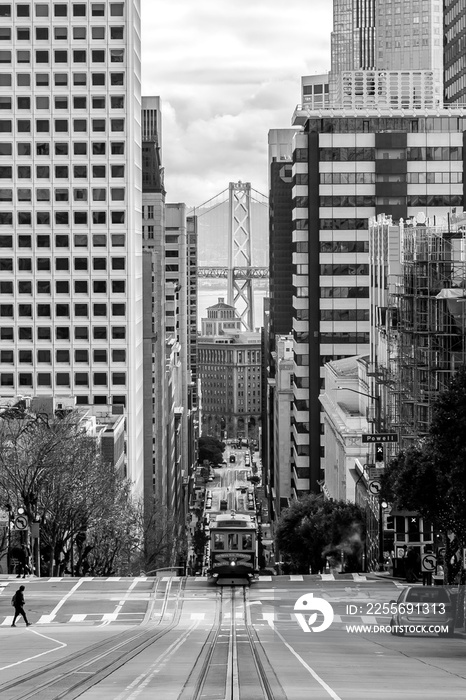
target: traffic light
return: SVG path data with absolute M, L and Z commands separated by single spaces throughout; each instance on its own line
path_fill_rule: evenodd
M 382 462 L 384 459 L 384 455 L 383 444 L 378 442 L 376 443 L 375 444 L 375 461 L 378 462 Z

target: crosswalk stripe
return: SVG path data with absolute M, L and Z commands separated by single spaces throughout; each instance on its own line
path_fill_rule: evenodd
M 162 578 L 162 582 L 167 582 L 169 581 L 176 582 L 181 580 L 181 577 L 177 576 L 172 576 L 174 577 L 164 577 Z
M 48 624 L 52 622 L 55 617 L 55 615 L 54 614 L 50 615 L 51 614 L 45 614 L 47 615 L 42 615 L 37 622 L 37 624 Z
M 301 575 L 290 575 L 290 582 L 293 581 L 303 581 L 303 576 Z
M 114 621 L 117 619 L 118 615 L 118 613 L 106 613 L 102 615 L 101 621 Z
M 321 580 L 324 581 L 333 581 L 335 580 L 335 576 L 334 575 L 329 573 L 330 574 L 323 573 L 325 574 L 321 574 Z
M 1 623 L 3 625 L 1 626 L 11 625 L 13 621 L 13 616 L 6 616 L 5 620 Z
M 259 576 L 258 579 L 260 581 L 272 581 L 272 576 Z
M 87 614 L 73 614 L 70 619 L 70 622 L 80 622 L 84 621 L 87 616 Z

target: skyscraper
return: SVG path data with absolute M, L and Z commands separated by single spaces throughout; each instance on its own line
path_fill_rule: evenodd
M 4 400 L 19 395 L 51 395 L 56 398 L 74 396 L 78 404 L 92 405 L 95 411 L 126 413 L 127 471 L 137 493 L 142 493 L 142 305 L 140 23 L 140 0 L 97 2 L 1 2 L 0 6 L 0 105 L 0 166 L 1 188 L 0 213 L 0 393 Z
M 334 0 L 334 26 L 331 41 L 330 106 L 351 108 L 359 106 L 414 107 L 431 107 L 443 103 L 443 16 L 441 3 L 415 0 L 394 0 L 390 3 L 383 0 Z
M 316 488 L 325 475 L 319 472 L 319 463 L 327 467 L 321 443 L 321 422 L 318 396 L 323 384 L 322 368 L 326 362 L 369 352 L 369 292 L 368 219 L 383 212 L 397 220 L 417 215 L 421 211 L 429 217 L 445 216 L 455 208 L 459 211 L 464 205 L 463 131 L 466 125 L 464 111 L 451 109 L 429 112 L 383 110 L 362 112 L 303 113 L 304 131 L 296 135 L 293 156 L 293 200 L 297 203 L 293 210 L 293 267 L 294 307 L 293 330 L 295 362 L 293 419 L 292 424 L 296 491 Z M 299 111 L 295 123 L 301 123 Z
M 445 0 L 444 6 L 444 94 L 446 103 L 464 104 L 466 100 L 466 81 L 465 77 L 466 61 L 465 51 L 466 45 L 466 30 L 465 21 L 466 5 L 464 0 Z

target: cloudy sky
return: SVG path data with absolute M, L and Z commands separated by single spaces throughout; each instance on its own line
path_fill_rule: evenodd
M 249 181 L 257 191 L 267 194 L 267 136 L 269 128 L 290 128 L 293 110 L 300 100 L 300 76 L 328 71 L 330 61 L 330 34 L 332 27 L 332 2 L 328 0 L 151 0 L 142 0 L 142 31 L 143 95 L 160 95 L 162 100 L 163 120 L 162 150 L 167 201 L 184 202 L 189 206 L 201 204 L 226 188 L 231 181 Z

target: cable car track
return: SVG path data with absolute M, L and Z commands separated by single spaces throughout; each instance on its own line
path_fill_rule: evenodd
M 253 700 L 286 700 L 286 696 L 269 662 L 251 622 L 248 601 L 248 590 L 246 586 L 237 587 L 233 586 L 228 589 L 222 587 L 219 592 L 219 606 L 216 613 L 216 621 L 199 655 L 196 663 L 178 700 L 200 700 L 205 697 L 214 700 L 240 700 L 246 698 Z
M 4 700 L 28 700 L 33 697 L 37 700 L 60 700 L 64 698 L 71 700 L 95 685 L 173 630 L 178 624 L 180 618 L 183 599 L 180 595 L 187 582 L 183 577 L 176 592 L 175 607 L 171 622 L 160 630 L 156 628 L 126 631 L 116 636 L 69 655 L 45 667 L 32 672 L 17 680 L 0 685 L 0 697 Z M 167 585 L 162 603 L 162 611 L 157 627 L 161 624 L 167 610 L 171 587 L 171 580 Z M 84 678 L 75 674 L 85 674 Z

